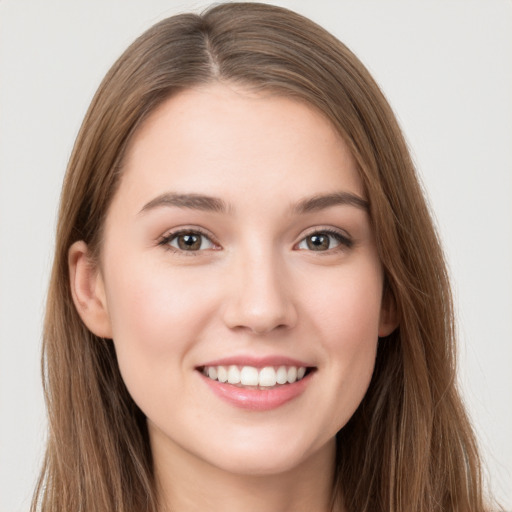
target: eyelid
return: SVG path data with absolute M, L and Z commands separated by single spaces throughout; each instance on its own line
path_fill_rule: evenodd
M 344 230 L 330 226 L 315 226 L 308 229 L 303 233 L 302 233 L 298 242 L 293 246 L 298 249 L 298 245 L 304 241 L 308 237 L 317 234 L 324 234 L 333 236 L 339 241 L 339 245 L 331 249 L 324 251 L 318 251 L 318 253 L 331 254 L 334 252 L 349 249 L 354 246 L 354 241 L 350 235 Z
M 157 245 L 162 246 L 171 251 L 188 256 L 197 255 L 207 250 L 218 250 L 222 248 L 213 234 L 207 230 L 198 226 L 181 226 L 168 231 L 157 240 Z M 324 234 L 333 236 L 339 241 L 339 245 L 331 249 L 324 251 L 317 251 L 320 253 L 332 253 L 338 251 L 342 251 L 352 247 L 354 242 L 351 236 L 344 230 L 330 226 L 315 226 L 308 229 L 300 235 L 300 239 L 294 245 L 294 249 L 297 249 L 299 244 L 307 237 L 316 234 Z M 170 241 L 182 234 L 188 234 L 190 233 L 196 233 L 208 239 L 216 248 L 210 249 L 203 249 L 195 251 L 183 251 L 170 245 Z
M 221 248 L 216 239 L 209 231 L 197 226 L 180 226 L 179 228 L 175 228 L 164 233 L 165 234 L 158 238 L 157 245 L 162 246 L 166 249 L 181 255 L 182 254 L 186 256 L 192 256 L 197 255 L 206 251 L 214 250 L 218 250 Z M 215 247 L 211 249 L 202 249 L 194 251 L 187 251 L 181 250 L 170 245 L 170 242 L 175 238 L 183 234 L 194 234 L 194 233 L 202 236 L 208 239 Z

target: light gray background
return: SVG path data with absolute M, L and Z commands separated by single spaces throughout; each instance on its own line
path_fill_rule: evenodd
M 311 17 L 343 40 L 366 64 L 386 93 L 402 124 L 438 220 L 454 282 L 460 328 L 460 381 L 486 458 L 492 488 L 507 509 L 512 509 L 512 60 L 512 2 L 503 0 L 374 0 L 292 0 L 275 2 Z M 207 2 L 148 0 L 0 0 L 0 512 L 27 511 L 44 444 L 45 421 L 39 372 L 40 335 L 45 293 L 50 266 L 56 210 L 62 176 L 78 129 L 89 102 L 101 78 L 122 50 L 142 31 L 161 18 L 181 11 L 200 10 Z

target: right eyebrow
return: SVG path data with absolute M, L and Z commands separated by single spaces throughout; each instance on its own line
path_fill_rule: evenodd
M 223 213 L 228 210 L 228 206 L 222 199 L 210 196 L 198 194 L 188 194 L 164 193 L 146 203 L 139 213 L 140 214 L 159 207 L 175 207 Z
M 316 195 L 311 197 L 305 198 L 298 202 L 293 209 L 298 213 L 307 213 L 322 210 L 333 206 L 342 205 L 347 205 L 359 208 L 367 212 L 369 211 L 369 205 L 368 201 L 353 193 L 345 191 Z

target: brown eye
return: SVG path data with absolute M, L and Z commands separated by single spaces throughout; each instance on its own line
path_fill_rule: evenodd
M 333 237 L 326 234 L 316 234 L 309 236 L 305 239 L 307 246 L 309 250 L 318 251 L 322 251 L 327 250 L 331 248 L 331 239 Z
M 201 246 L 201 236 L 193 234 L 186 234 L 184 235 L 179 235 L 176 240 L 179 248 L 183 250 L 199 250 Z
M 194 232 L 184 232 L 176 234 L 166 242 L 172 247 L 179 250 L 188 252 L 197 251 L 208 249 L 212 249 L 214 245 L 208 237 L 198 232 Z
M 352 241 L 348 238 L 336 232 L 329 232 L 319 231 L 309 235 L 300 241 L 297 248 L 301 250 L 306 250 L 310 251 L 323 252 L 338 248 L 342 245 L 348 248 L 352 246 Z

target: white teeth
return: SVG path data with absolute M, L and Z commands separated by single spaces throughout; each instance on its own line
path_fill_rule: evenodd
M 226 368 L 222 366 L 218 366 L 220 367 L 217 367 L 217 378 L 219 382 L 224 383 L 228 381 L 228 374 Z
M 288 383 L 294 383 L 297 379 L 297 368 L 292 366 L 293 367 L 289 367 L 287 373 L 287 377 Z
M 259 385 L 263 387 L 271 387 L 276 385 L 276 373 L 273 367 L 265 367 L 260 370 L 259 375 Z
M 287 383 L 287 370 L 285 366 L 280 366 L 277 371 L 276 376 L 276 380 L 277 384 L 283 384 Z M 305 370 L 304 368 L 304 372 L 305 374 Z
M 209 366 L 203 368 L 203 374 L 211 379 L 221 382 L 235 385 L 270 388 L 278 385 L 291 384 L 303 378 L 306 373 L 306 367 L 284 366 L 274 367 L 270 366 L 262 368 L 258 368 L 250 366 L 242 366 L 230 365 L 229 367 L 221 366 Z
M 236 384 L 240 383 L 240 371 L 237 366 L 233 365 L 231 365 L 228 370 L 228 380 L 227 380 L 229 384 Z
M 255 367 L 244 366 L 240 372 L 241 378 L 240 380 L 242 385 L 247 386 L 257 386 L 259 377 L 258 375 L 258 371 Z

